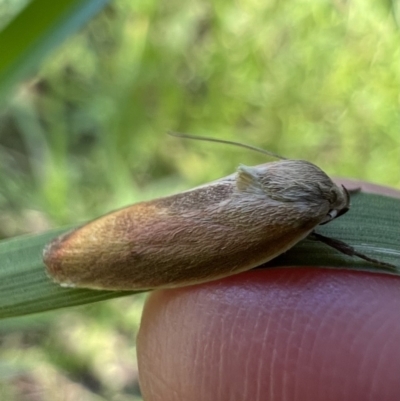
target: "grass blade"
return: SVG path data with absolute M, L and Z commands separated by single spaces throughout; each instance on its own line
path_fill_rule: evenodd
M 12 317 L 54 309 L 84 304 L 135 293 L 72 289 L 62 288 L 55 284 L 46 276 L 41 256 L 43 248 L 48 241 L 66 229 L 49 232 L 35 236 L 25 236 L 0 242 L 0 318 Z M 391 264 L 399 265 L 400 247 L 400 199 L 371 194 L 360 193 L 353 197 L 351 211 L 343 217 L 327 225 L 318 228 L 318 232 L 324 235 L 339 239 L 348 243 L 367 255 Z M 378 272 L 388 272 L 383 269 L 356 258 L 345 256 L 321 243 L 305 240 L 300 243 L 280 257 L 267 264 L 267 266 L 315 266 L 340 267 Z
M 85 304 L 128 294 L 108 291 L 99 291 L 63 288 L 55 284 L 46 276 L 42 259 L 42 251 L 44 246 L 48 241 L 66 230 L 66 229 L 49 232 L 35 236 L 23 236 L 0 242 L 0 318 L 12 317 L 72 306 Z
M 9 89 L 18 81 L 38 66 L 43 57 L 67 37 L 78 29 L 95 14 L 107 4 L 108 0 L 35 0 L 30 3 L 0 32 L 0 47 L 1 51 L 0 64 L 0 93 L 3 97 Z
M 397 266 L 397 273 L 400 274 L 400 199 L 374 194 L 359 193 L 352 196 L 350 211 L 344 216 L 316 229 L 317 232 L 329 237 L 338 239 L 354 247 L 357 251 L 377 260 Z M 289 251 L 265 265 L 268 266 L 315 266 L 342 267 L 374 272 L 382 272 L 396 274 L 396 272 L 365 261 L 356 257 L 349 257 L 321 243 L 305 239 L 298 244 Z

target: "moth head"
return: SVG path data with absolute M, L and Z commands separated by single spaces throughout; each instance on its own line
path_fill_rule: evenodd
M 331 190 L 332 194 L 331 208 L 328 212 L 324 220 L 319 224 L 321 225 L 325 224 L 331 221 L 336 218 L 341 216 L 349 211 L 350 205 L 350 196 L 348 191 L 343 185 L 339 187 L 334 184 L 333 185 Z
M 301 211 L 313 214 L 321 219 L 319 224 L 325 224 L 349 211 L 350 199 L 348 191 L 342 186 L 338 186 L 317 166 L 309 162 L 301 160 L 285 160 L 252 167 L 240 166 L 238 170 L 237 186 L 240 191 L 244 191 L 263 196 L 267 195 L 271 199 L 285 205 L 296 208 Z

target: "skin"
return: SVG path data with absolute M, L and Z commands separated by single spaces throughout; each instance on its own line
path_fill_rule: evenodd
M 209 401 L 279 401 L 283 400 L 298 401 L 366 401 L 370 400 L 395 401 L 400 400 L 400 277 L 351 271 L 308 268 L 288 269 L 254 270 L 213 282 L 177 289 L 155 291 L 150 294 L 143 313 L 141 326 L 137 341 L 137 350 L 142 393 L 145 401 Z M 349 188 L 360 187 L 365 191 L 400 197 L 400 191 L 364 183 L 339 180 Z

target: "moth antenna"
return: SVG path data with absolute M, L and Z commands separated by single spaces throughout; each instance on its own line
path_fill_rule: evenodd
M 189 139 L 199 140 L 204 141 L 220 143 L 225 144 L 232 145 L 252 150 L 273 157 L 283 160 L 287 160 L 287 158 L 281 156 L 275 153 L 250 145 L 245 144 L 238 142 L 233 141 L 214 138 L 205 137 L 192 135 L 169 131 L 166 131 L 168 135 L 180 138 Z
M 355 250 L 356 249 L 342 241 L 332 238 L 324 236 L 313 231 L 308 238 L 312 240 L 319 241 L 329 246 L 346 255 L 351 256 L 356 256 L 364 260 L 391 270 L 398 271 L 396 266 L 367 256 Z

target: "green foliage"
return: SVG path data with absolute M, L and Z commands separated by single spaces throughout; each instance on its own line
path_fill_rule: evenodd
M 111 3 L 79 33 L 72 35 L 106 1 L 74 0 L 33 0 L 24 8 L 25 1 L 2 1 L 0 5 L 0 90 L 0 238 L 42 230 L 47 227 L 78 223 L 125 204 L 177 191 L 233 172 L 239 163 L 256 164 L 266 161 L 264 157 L 246 150 L 167 137 L 165 131 L 171 130 L 241 141 L 268 149 L 287 157 L 307 159 L 319 165 L 331 175 L 348 176 L 399 187 L 400 138 L 398 132 L 400 71 L 398 67 L 400 48 L 397 11 L 394 2 L 354 1 L 317 2 L 300 0 L 290 2 L 242 0 L 193 1 L 117 0 Z M 17 385 L 11 386 L 0 384 L 0 399 L 22 400 L 24 379 L 47 391 L 44 396 L 51 400 L 64 399 L 64 389 L 76 399 L 111 399 L 114 394 L 123 393 L 126 400 L 137 400 L 133 386 L 135 371 L 126 359 L 139 318 L 138 295 L 86 308 L 2 323 L 1 360 L 18 362 L 0 365 L 0 375 Z M 35 267 L 37 283 L 46 282 L 40 267 L 41 237 L 36 237 L 37 242 L 31 262 L 13 265 L 28 284 L 21 267 Z M 126 381 L 118 381 L 112 373 L 115 366 L 128 373 Z M 122 343 L 111 348 L 119 360 L 101 358 L 108 352 L 107 344 Z M 14 274 L 11 264 L 2 273 Z M 67 42 L 50 53 L 68 35 Z M 0 255 L 5 261 L 9 254 L 7 250 Z M 21 244 L 25 239 L 19 238 L 14 243 Z M 28 79 L 19 80 L 30 72 Z
M 95 13 L 104 6 L 107 0 L 78 0 L 60 0 L 56 2 L 49 0 L 36 0 L 27 5 L 2 31 L 0 37 L 0 46 L 2 53 L 0 60 L 0 95 L 4 95 L 8 88 L 34 68 L 41 60 L 45 54 L 77 29 Z
M 3 185 L 1 204 L 7 203 L 19 209 L 33 208 L 45 211 L 56 225 L 85 220 L 125 204 L 202 183 L 233 171 L 239 163 L 252 164 L 262 163 L 265 158 L 247 151 L 222 146 L 169 138 L 164 134 L 168 129 L 242 141 L 272 150 L 292 158 L 303 158 L 315 162 L 330 174 L 354 177 L 399 187 L 398 88 L 400 84 L 400 75 L 397 63 L 399 52 L 399 34 L 391 14 L 378 4 L 371 2 L 333 3 L 298 1 L 294 3 L 268 2 L 217 2 L 212 5 L 200 1 L 181 4 L 176 1 L 161 3 L 154 1 L 144 2 L 119 1 L 112 4 L 82 32 L 72 38 L 48 59 L 34 79 L 21 85 L 3 115 L 3 129 L 0 137 L 2 162 L 0 177 L 13 177 Z M 18 153 L 10 158 L 10 149 Z

